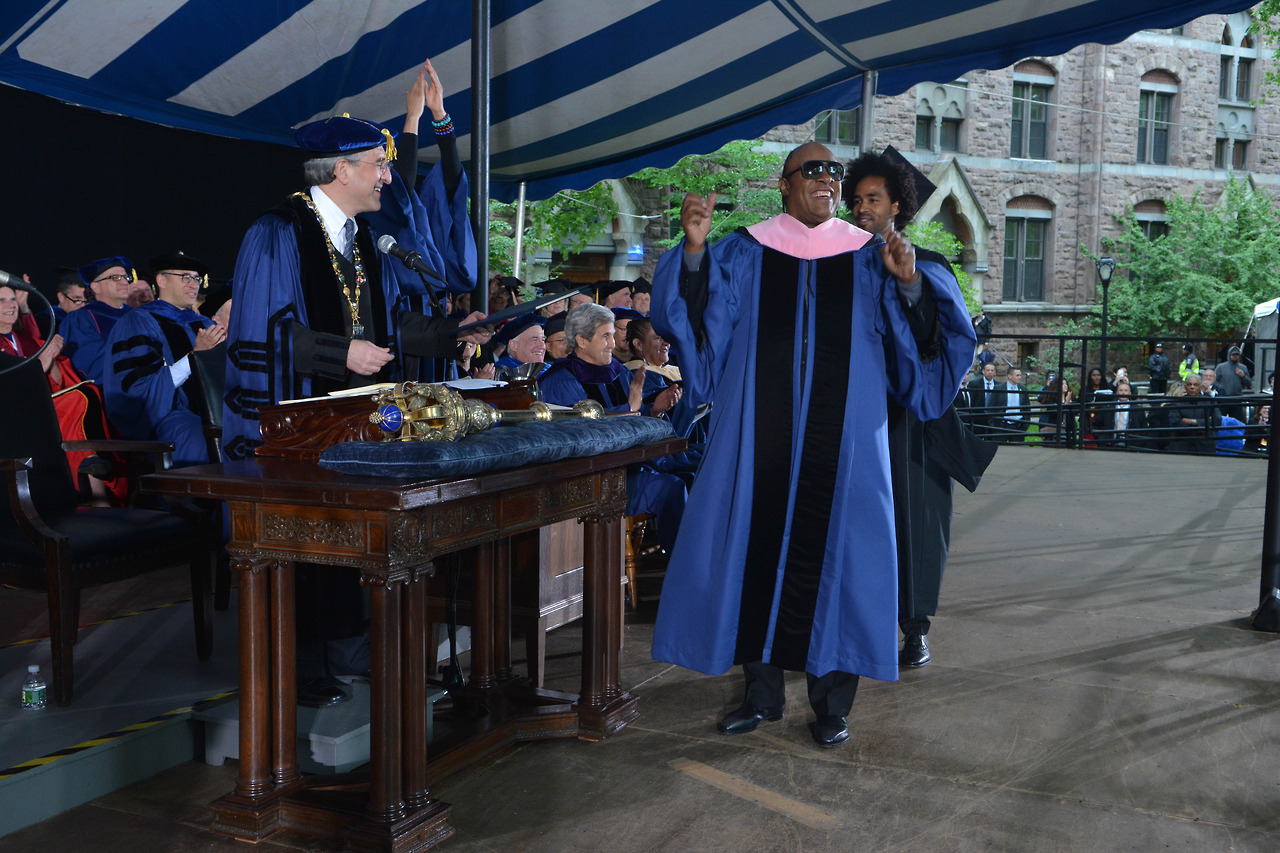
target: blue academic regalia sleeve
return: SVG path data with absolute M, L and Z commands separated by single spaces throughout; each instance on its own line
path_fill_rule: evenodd
M 81 375 L 101 384 L 104 374 L 104 355 L 106 351 L 105 341 L 100 332 L 96 315 L 87 308 L 82 308 L 68 315 L 64 335 L 64 349 Z
M 653 327 L 676 349 L 685 386 L 684 397 L 692 407 L 713 401 L 717 384 L 724 370 L 730 344 L 742 304 L 741 287 L 758 279 L 758 247 L 738 235 L 730 235 L 708 249 L 703 259 L 703 271 L 707 278 L 708 298 L 702 318 L 705 340 L 700 348 L 681 287 L 688 275 L 683 268 L 684 241 L 661 257 L 655 271 L 650 312 Z
M 895 279 L 885 270 L 878 249 L 872 247 L 858 252 L 860 271 L 879 287 L 881 295 L 883 330 L 887 341 L 886 364 L 891 395 L 915 416 L 926 421 L 941 417 L 954 400 L 966 371 L 971 363 L 977 339 L 959 287 L 950 270 L 935 262 L 918 259 L 916 265 L 936 305 L 937 322 L 940 328 L 941 353 L 928 361 L 922 357 Z
M 173 409 L 178 390 L 174 387 L 168 365 L 171 355 L 159 324 L 149 310 L 137 309 L 126 314 L 114 327 L 106 343 L 110 358 L 103 382 L 108 417 L 126 438 L 143 440 L 151 437 L 153 426 Z
M 381 210 L 364 215 L 377 234 L 389 234 L 406 250 L 419 253 L 426 264 L 443 277 L 450 292 L 461 293 L 474 291 L 478 264 L 475 243 L 466 207 L 469 189 L 465 171 L 453 200 L 449 199 L 440 165 L 435 164 L 416 192 L 394 173 L 390 184 L 384 187 Z M 397 260 L 387 266 L 394 277 L 399 292 L 407 296 L 426 296 L 427 292 L 418 274 Z M 444 285 L 429 278 L 429 286 L 438 294 Z
M 292 225 L 279 217 L 267 214 L 255 222 L 246 234 L 235 266 L 231 317 L 228 330 L 226 389 L 224 400 L 223 450 L 230 459 L 248 458 L 260 442 L 259 413 L 262 407 L 297 396 L 309 395 L 310 379 L 294 377 L 290 328 L 294 322 L 306 325 L 305 304 L 301 290 L 298 251 Z

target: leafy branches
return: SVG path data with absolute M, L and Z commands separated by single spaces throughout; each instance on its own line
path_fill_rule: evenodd
M 690 155 L 667 169 L 644 169 L 631 177 L 647 187 L 661 190 L 669 218 L 678 222 L 680 206 L 686 193 L 695 193 L 704 197 L 712 193 L 717 193 L 717 203 L 710 235 L 711 242 L 741 227 L 754 224 L 779 212 L 780 198 L 776 189 L 767 185 L 770 179 L 779 169 L 784 158 L 782 154 L 754 150 L 762 143 L 755 141 L 732 141 L 710 155 Z M 671 239 L 658 242 L 658 246 L 665 249 L 675 245 L 681 237 L 677 232 Z
M 1189 199 L 1174 197 L 1167 205 L 1167 233 L 1150 236 L 1132 210 L 1117 218 L 1122 230 L 1119 236 L 1102 242 L 1117 257 L 1121 270 L 1130 274 L 1112 279 L 1109 296 L 1109 326 L 1116 335 L 1170 334 L 1195 337 L 1230 333 L 1246 324 L 1254 305 L 1280 293 L 1280 216 L 1270 195 L 1234 178 L 1226 185 L 1216 205 L 1208 205 L 1199 190 Z

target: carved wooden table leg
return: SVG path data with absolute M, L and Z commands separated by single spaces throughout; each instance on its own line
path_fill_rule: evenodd
M 240 684 L 239 705 L 239 769 L 234 793 L 239 797 L 252 800 L 260 798 L 271 791 L 273 786 L 269 771 L 271 723 L 268 706 L 271 691 L 268 575 L 265 571 L 268 562 L 236 556 L 231 567 L 239 573 L 239 603 Z
M 495 685 L 494 670 L 494 616 L 493 612 L 495 547 L 491 541 L 477 546 L 474 579 L 473 621 L 471 642 L 472 646 L 472 673 L 471 686 L 481 689 L 491 688 Z
M 428 747 L 427 737 L 428 705 L 426 697 L 426 627 L 427 623 L 426 578 L 434 573 L 430 564 L 415 572 L 415 579 L 408 584 L 404 592 L 403 612 L 404 652 L 404 703 L 403 760 L 405 801 L 409 809 L 416 809 L 429 804 L 426 766 Z
M 400 619 L 402 604 L 402 584 L 378 582 L 375 578 L 371 584 L 371 643 L 372 669 L 370 705 L 370 799 L 366 816 L 372 821 L 389 824 L 405 816 L 402 788 L 401 758 L 402 754 L 401 708 L 402 704 L 402 675 Z
M 577 707 L 579 714 L 579 739 L 598 740 L 609 736 L 638 716 L 638 700 L 621 690 L 619 679 L 621 604 L 619 595 L 621 583 L 621 543 L 622 527 L 620 514 L 584 518 L 584 589 L 582 686 Z
M 500 681 L 505 681 L 514 677 L 511 658 L 511 581 L 513 554 L 512 540 L 508 537 L 499 541 L 495 557 L 494 576 L 493 641 L 495 657 L 495 678 Z
M 273 776 L 277 785 L 283 785 L 300 778 L 300 772 L 297 757 L 297 705 L 295 575 L 293 561 L 282 560 L 276 562 L 272 568 L 270 578 L 271 667 L 272 675 L 271 703 Z

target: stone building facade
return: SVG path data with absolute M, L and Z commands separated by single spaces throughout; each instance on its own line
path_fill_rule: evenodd
M 959 81 L 920 84 L 899 96 L 876 98 L 872 109 L 871 146 L 895 145 L 940 187 L 921 215 L 941 222 L 967 245 L 962 263 L 979 283 L 984 306 L 1000 333 L 1034 335 L 1060 319 L 1083 316 L 1100 299 L 1097 269 L 1083 249 L 1102 254 L 1102 237 L 1118 234 L 1115 218 L 1131 207 L 1158 231 L 1168 199 L 1200 191 L 1212 203 L 1233 173 L 1270 192 L 1280 191 L 1280 104 L 1251 104 L 1271 59 L 1248 34 L 1249 14 L 1205 16 L 1173 30 L 1143 31 L 1116 45 L 1087 44 L 1059 57 L 1030 57 L 1001 70 L 971 72 Z M 780 128 L 768 136 L 772 144 L 789 149 L 810 128 Z M 1037 355 L 1037 343 L 1029 341 L 1018 349 L 1021 355 Z M 857 147 L 840 146 L 839 156 L 856 156 Z

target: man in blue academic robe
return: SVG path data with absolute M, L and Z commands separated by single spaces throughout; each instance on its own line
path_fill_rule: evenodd
M 459 293 L 473 291 L 477 256 L 467 213 L 467 186 L 438 78 L 428 61 L 408 94 L 405 128 L 397 146 L 393 132 L 373 122 L 343 116 L 312 122 L 298 129 L 294 138 L 309 157 L 303 169 L 309 186 L 254 222 L 242 243 L 234 274 L 224 418 L 224 452 L 229 459 L 246 458 L 260 442 L 259 413 L 264 406 L 350 387 L 425 377 L 422 359 L 453 358 L 459 340 L 487 341 L 491 332 L 483 326 L 453 337 L 458 325 L 484 318 L 478 311 L 461 320 L 446 318 L 437 298 L 443 288 Z M 432 125 L 442 158 L 415 191 L 418 122 L 427 106 L 433 113 Z M 419 253 L 441 280 L 427 284 L 375 245 L 379 234 L 390 234 L 406 251 Z
M 186 389 L 193 384 L 189 353 L 221 346 L 227 331 L 193 309 L 208 269 L 203 262 L 184 254 L 162 255 L 150 261 L 157 298 L 126 314 L 113 328 L 107 340 L 108 368 L 105 375 L 104 391 L 109 418 L 127 439 L 173 441 L 175 467 L 202 464 L 210 462 L 202 417 L 192 406 L 192 400 L 203 400 L 199 391 Z
M 949 268 L 916 258 L 912 245 L 894 231 L 884 243 L 864 247 L 872 235 L 836 218 L 844 169 L 823 145 L 807 142 L 788 155 L 779 184 L 786 213 L 706 247 L 715 200 L 689 195 L 682 206 L 683 244 L 662 257 L 656 272 L 651 313 L 655 329 L 678 350 L 689 403 L 714 402 L 707 446 L 667 573 L 655 631 L 653 657 L 715 675 L 742 663 L 747 681 L 744 703 L 720 720 L 720 732 L 737 735 L 784 715 L 786 670 L 807 672 L 814 741 L 826 747 L 848 740 L 847 720 L 860 674 L 891 681 L 897 678 L 897 569 L 888 453 L 886 392 L 921 419 L 938 418 L 952 402 L 974 351 L 975 336 L 961 295 Z
M 78 272 L 87 289 L 95 297 L 78 310 L 70 314 L 61 330 L 65 343 L 63 353 L 72 359 L 72 363 L 85 378 L 103 386 L 107 366 L 106 341 L 114 325 L 133 308 L 125 303 L 135 277 L 132 263 L 121 255 L 96 260 L 79 268 Z

